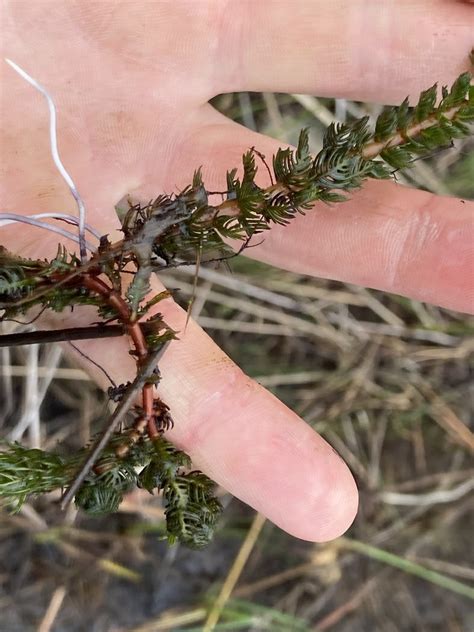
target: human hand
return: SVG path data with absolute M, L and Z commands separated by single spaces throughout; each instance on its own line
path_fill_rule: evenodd
M 214 111 L 206 102 L 218 93 L 241 90 L 300 92 L 398 104 L 407 93 L 416 98 L 421 90 L 437 80 L 448 85 L 466 67 L 466 54 L 474 40 L 473 7 L 448 0 L 416 0 L 412 2 L 239 2 L 235 7 L 219 1 L 175 2 L 152 3 L 3 3 L 4 33 L 2 54 L 18 63 L 50 90 L 58 110 L 58 136 L 62 158 L 87 205 L 87 220 L 101 232 L 113 234 L 117 226 L 113 205 L 127 192 L 146 199 L 188 184 L 194 169 L 201 164 L 208 188 L 221 188 L 225 169 L 238 165 L 242 152 L 252 146 L 271 156 L 280 144 L 243 128 Z M 268 392 L 244 376 L 197 325 L 191 323 L 179 342 L 174 342 L 160 364 L 163 376 L 159 391 L 171 406 L 176 425 L 169 437 L 190 454 L 196 466 L 292 534 L 311 540 L 333 539 L 350 525 L 357 507 L 356 488 L 350 472 L 324 440 Z M 469 272 L 474 266 L 471 232 L 474 204 L 407 189 L 390 182 L 373 182 L 333 211 L 319 206 L 284 229 L 276 226 L 249 255 L 288 269 L 380 288 L 461 310 L 473 309 L 474 287 Z M 48 117 L 43 98 L 3 63 L 2 72 L 2 148 L 8 160 L 2 167 L 2 210 L 26 214 L 50 211 L 75 213 L 74 202 L 51 162 L 48 140 Z M 22 226 L 2 228 L 1 243 L 21 254 L 43 258 L 56 252 L 57 237 Z M 120 382 L 134 372 L 125 341 L 85 342 L 80 346 Z M 169 301 L 158 306 L 171 326 L 183 333 L 185 316 L 177 305 Z M 84 313 L 76 324 L 90 322 Z

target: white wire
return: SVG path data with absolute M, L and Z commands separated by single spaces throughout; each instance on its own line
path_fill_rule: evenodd
M 50 147 L 53 160 L 58 170 L 68 186 L 72 195 L 74 198 L 78 207 L 79 217 L 78 227 L 79 237 L 78 244 L 79 242 L 81 260 L 86 260 L 85 231 L 85 205 L 70 175 L 65 168 L 60 158 L 58 150 L 57 141 L 56 108 L 53 100 L 47 90 L 12 60 L 5 58 L 5 60 L 18 74 L 36 89 L 43 94 L 47 101 L 50 115 Z
M 61 220 L 65 220 L 66 222 L 70 222 L 77 226 L 78 224 L 78 218 L 74 216 L 69 214 L 50 212 L 43 213 L 37 213 L 26 216 L 35 219 L 49 218 Z M 86 222 L 85 226 L 85 230 L 87 231 L 97 239 L 100 241 L 101 237 L 100 233 Z M 2 219 L 0 216 L 0 227 L 5 226 L 9 224 L 14 223 L 19 220 L 15 219 Z
M 0 213 L 0 222 L 4 220 L 14 222 L 24 223 L 56 233 L 73 241 L 79 244 L 79 239 L 77 235 L 62 228 L 34 218 L 30 216 L 26 216 L 10 213 Z M 93 245 L 86 241 L 85 240 L 84 245 L 90 252 L 95 252 L 95 249 Z

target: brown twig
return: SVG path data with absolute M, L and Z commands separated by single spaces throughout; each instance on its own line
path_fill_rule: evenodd
M 68 328 L 57 330 L 38 330 L 34 331 L 0 335 L 0 347 L 11 347 L 28 345 L 33 344 L 44 344 L 92 339 L 97 339 L 122 336 L 126 334 L 126 328 L 121 324 L 104 326 L 100 325 L 84 327 Z M 141 328 L 147 328 L 145 324 L 141 324 Z

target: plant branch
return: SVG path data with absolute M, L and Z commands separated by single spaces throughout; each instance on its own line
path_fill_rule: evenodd
M 385 149 L 399 146 L 406 143 L 409 140 L 417 137 L 422 132 L 429 129 L 434 126 L 439 124 L 438 115 L 434 114 L 424 120 L 408 127 L 405 131 L 396 133 L 382 142 L 371 142 L 364 146 L 361 153 L 364 158 L 368 160 L 376 157 L 382 153 Z M 458 113 L 462 105 L 451 108 L 443 113 L 444 118 L 448 120 L 453 120 Z

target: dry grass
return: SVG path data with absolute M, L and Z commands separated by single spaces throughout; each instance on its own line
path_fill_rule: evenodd
M 472 530 L 472 450 L 474 318 L 383 293 L 283 272 L 242 259 L 232 262 L 232 274 L 223 268 L 202 270 L 193 307 L 193 314 L 241 367 L 292 407 L 330 441 L 352 467 L 361 491 L 361 508 L 348 540 L 319 545 L 298 541 L 253 517 L 252 511 L 224 495 L 227 506 L 223 526 L 214 543 L 202 553 L 167 547 L 160 541 L 163 514 L 158 500 L 140 492 L 130 495 L 117 516 L 99 520 L 76 515 L 73 510 L 62 516 L 50 497 L 25 505 L 19 515 L 0 514 L 2 610 L 1 630 L 97 631 L 212 630 L 302 630 L 467 631 L 474 626 L 469 602 L 474 578 L 469 558 Z M 58 347 L 0 350 L 1 420 L 4 436 L 47 448 L 83 444 L 107 404 L 83 372 L 68 363 Z M 367 107 L 300 96 L 247 95 L 221 96 L 217 105 L 236 119 L 292 143 L 301 125 L 313 125 L 315 143 L 330 118 L 364 114 Z M 452 151 L 437 155 L 429 164 L 416 163 L 409 182 L 440 193 L 452 192 L 473 197 L 471 140 Z M 171 287 L 180 287 L 183 303 L 187 303 L 193 290 L 192 269 L 162 276 Z

